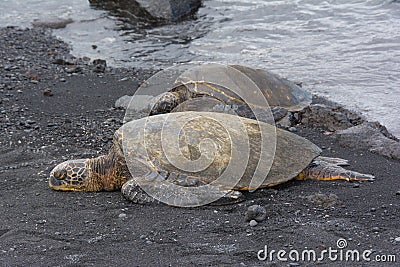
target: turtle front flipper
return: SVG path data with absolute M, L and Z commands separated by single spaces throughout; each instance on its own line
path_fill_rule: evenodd
M 152 171 L 141 177 L 137 177 L 130 180 L 123 185 L 121 191 L 124 197 L 128 200 L 134 203 L 142 204 L 154 202 L 162 202 L 170 206 L 187 207 L 199 206 L 204 204 L 217 205 L 221 205 L 237 203 L 243 201 L 243 196 L 240 192 L 232 190 L 226 190 L 216 186 L 208 185 L 198 186 L 203 183 L 197 177 L 182 175 L 177 176 L 163 172 Z
M 134 203 L 142 204 L 154 202 L 156 201 L 156 199 L 147 194 L 140 186 L 136 181 L 135 179 L 132 179 L 128 181 L 122 186 L 121 192 L 124 197 L 128 200 Z
M 277 122 L 284 118 L 288 113 L 288 110 L 285 108 L 278 106 L 271 108 L 271 111 L 275 122 Z
M 316 180 L 336 180 L 357 181 L 373 181 L 375 177 L 369 174 L 365 174 L 345 169 L 337 165 L 323 161 L 318 161 L 316 160 L 309 164 L 296 178 L 298 180 L 305 180 L 309 179 Z

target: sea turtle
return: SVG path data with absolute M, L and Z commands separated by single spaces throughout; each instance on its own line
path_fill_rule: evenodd
M 283 118 L 289 112 L 297 112 L 310 105 L 312 101 L 312 94 L 306 91 L 296 84 L 267 70 L 240 65 L 229 65 L 213 63 L 178 65 L 163 70 L 144 82 L 138 90 L 139 94 L 145 94 L 157 96 L 149 115 L 161 114 L 173 111 L 210 111 L 225 112 L 229 109 L 241 116 L 272 123 Z M 130 117 L 130 110 L 128 106 L 126 117 Z M 136 107 L 132 105 L 132 111 L 136 114 Z
M 186 206 L 193 206 L 210 203 L 222 196 L 234 203 L 242 194 L 238 191 L 272 186 L 286 182 L 292 179 L 343 180 L 374 180 L 373 176 L 344 169 L 338 165 L 347 165 L 347 161 L 342 159 L 319 157 L 321 149 L 306 139 L 287 131 L 277 128 L 270 124 L 229 114 L 212 112 L 178 112 L 166 114 L 156 115 L 128 122 L 116 131 L 113 145 L 108 154 L 96 158 L 71 160 L 59 164 L 50 173 L 49 186 L 55 190 L 72 191 L 109 191 L 122 189 L 122 193 L 127 199 L 136 203 L 150 202 L 155 199 L 171 205 Z

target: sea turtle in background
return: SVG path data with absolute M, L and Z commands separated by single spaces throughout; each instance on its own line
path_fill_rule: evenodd
M 174 111 L 207 111 L 229 113 L 235 113 L 241 116 L 271 123 L 281 120 L 289 112 L 297 112 L 310 105 L 312 101 L 312 94 L 306 91 L 296 84 L 267 70 L 240 65 L 230 65 L 215 63 L 206 63 L 202 64 L 185 64 L 173 66 L 158 73 L 143 83 L 134 97 L 143 94 L 157 97 L 152 101 L 150 110 L 148 115 L 153 115 L 167 113 Z M 138 104 L 134 100 L 127 110 L 125 121 L 137 119 L 137 107 L 132 103 Z
M 227 114 L 214 112 L 194 112 L 190 111 L 156 115 L 128 122 L 116 131 L 113 145 L 108 154 L 96 158 L 71 160 L 59 164 L 50 173 L 49 184 L 52 189 L 66 191 L 106 191 L 121 190 L 126 199 L 136 203 L 152 202 L 156 199 L 170 205 L 185 206 L 193 206 L 210 203 L 209 199 L 216 200 L 223 195 L 224 203 L 235 202 L 243 196 L 238 190 L 246 190 L 250 188 L 258 168 L 258 188 L 268 187 L 283 183 L 293 179 L 340 180 L 374 180 L 373 176 L 343 169 L 340 165 L 348 165 L 346 160 L 319 156 L 321 149 L 311 142 L 299 136 L 266 123 Z M 265 140 L 267 145 L 265 149 L 261 149 Z M 209 163 L 206 167 L 200 166 L 205 162 Z M 227 173 L 223 179 L 216 178 L 221 177 Z M 197 168 L 195 173 L 193 168 Z

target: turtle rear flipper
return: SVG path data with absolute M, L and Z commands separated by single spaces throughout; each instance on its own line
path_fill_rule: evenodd
M 304 180 L 308 179 L 317 180 L 336 180 L 357 181 L 373 181 L 375 177 L 373 175 L 360 173 L 355 171 L 347 170 L 337 165 L 332 164 L 324 161 L 314 161 L 308 165 L 296 178 L 298 180 Z

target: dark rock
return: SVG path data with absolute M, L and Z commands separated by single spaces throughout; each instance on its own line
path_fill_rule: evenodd
M 246 220 L 249 221 L 256 220 L 254 221 L 260 222 L 266 219 L 266 209 L 263 207 L 259 205 L 253 205 L 249 207 L 248 208 L 246 214 Z
M 357 125 L 365 121 L 363 117 L 357 114 L 342 107 L 333 105 L 333 106 L 328 105 L 324 104 L 313 104 L 299 112 L 299 118 L 301 123 L 307 125 L 322 127 L 326 128 L 332 131 L 341 130 Z
M 40 81 L 40 78 L 37 72 L 33 70 L 29 70 L 25 73 L 25 77 L 33 81 L 38 81 L 36 82 Z
M 137 0 L 141 7 L 142 7 L 147 11 L 153 16 L 157 18 L 162 18 L 167 20 L 176 21 L 181 20 L 181 19 L 189 16 L 195 12 L 201 5 L 201 0 L 172 0 L 168 1 L 158 0 Z
M 106 60 L 100 59 L 97 59 L 93 60 L 93 71 L 99 73 L 104 73 L 105 70 L 107 65 L 106 62 Z
M 75 63 L 75 59 L 71 57 L 69 58 L 62 57 L 59 57 L 55 58 L 52 62 L 53 64 L 62 65 L 74 65 Z
M 129 104 L 132 99 L 133 96 L 125 95 L 121 97 L 116 100 L 114 107 L 120 109 L 127 109 L 127 108 Z
M 95 7 L 111 11 L 115 14 L 124 18 L 129 17 L 127 14 L 132 14 L 132 19 L 137 20 L 137 18 L 141 18 L 141 20 L 150 21 L 179 21 L 192 15 L 196 12 L 201 5 L 201 0 L 135 0 L 89 0 L 90 4 Z
M 66 72 L 71 74 L 72 73 L 80 73 L 82 72 L 82 68 L 78 66 L 72 65 L 70 67 L 69 65 L 66 69 Z
M 341 145 L 348 147 L 357 148 L 364 148 L 374 153 L 380 154 L 391 158 L 400 159 L 400 144 L 399 140 L 390 134 L 388 132 L 386 128 L 377 122 L 364 122 L 363 124 L 352 127 L 344 130 L 338 131 L 333 136 L 339 141 Z

